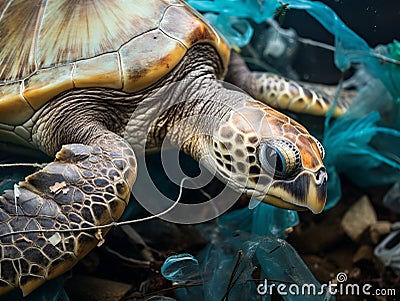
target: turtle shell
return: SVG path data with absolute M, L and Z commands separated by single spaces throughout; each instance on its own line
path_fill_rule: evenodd
M 14 128 L 30 119 L 35 112 L 56 95 L 73 88 L 98 87 L 117 89 L 133 93 L 149 86 L 159 80 L 178 64 L 189 48 L 198 43 L 213 44 L 226 68 L 229 58 L 229 46 L 219 35 L 199 14 L 183 2 L 174 0 L 101 0 L 97 1 L 79 0 L 55 0 L 11 1 L 0 2 L 0 131 L 18 133 Z

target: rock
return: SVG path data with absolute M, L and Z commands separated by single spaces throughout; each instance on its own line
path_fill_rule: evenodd
M 378 221 L 377 223 L 370 226 L 370 237 L 371 241 L 373 244 L 377 244 L 380 240 L 381 236 L 385 235 L 390 233 L 391 231 L 392 224 L 388 221 Z
M 356 263 L 364 260 L 371 261 L 372 261 L 374 257 L 373 252 L 374 251 L 372 246 L 366 245 L 361 245 L 353 257 L 353 262 Z
M 365 230 L 371 226 L 377 223 L 377 216 L 375 211 L 371 204 L 371 203 L 367 196 L 363 196 L 352 206 L 349 209 L 345 214 L 341 221 L 341 225 L 347 235 L 354 241 L 358 241 Z

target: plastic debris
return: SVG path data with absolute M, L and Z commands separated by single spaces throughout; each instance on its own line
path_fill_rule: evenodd
M 179 301 L 202 301 L 204 300 L 201 288 L 196 286 L 190 287 L 185 287 L 183 285 L 192 284 L 202 284 L 201 272 L 198 260 L 190 254 L 185 253 L 171 256 L 167 258 L 161 268 L 161 272 L 163 276 L 167 279 L 171 281 L 176 285 L 181 285 L 182 287 L 175 290 L 175 293 Z
M 186 253 L 182 254 L 176 255 L 171 256 L 166 259 L 161 269 L 162 275 L 167 279 L 176 283 L 181 284 L 196 280 L 199 280 L 199 265 L 198 260 L 191 255 Z
M 366 187 L 372 185 L 378 185 L 390 183 L 398 179 L 400 170 L 400 164 L 391 158 L 396 158 L 395 152 L 391 157 L 386 154 L 382 154 L 379 150 L 371 145 L 373 138 L 378 135 L 383 135 L 388 139 L 394 140 L 400 138 L 400 132 L 396 130 L 379 126 L 380 116 L 378 112 L 374 111 L 366 115 L 356 119 L 343 117 L 332 124 L 325 132 L 324 144 L 327 155 L 325 161 L 328 166 L 334 166 L 336 171 L 345 173 L 355 182 L 362 187 Z M 392 152 L 397 151 L 393 148 Z
M 395 99 L 399 97 L 400 93 L 399 78 L 400 80 L 400 67 L 399 62 L 393 64 L 389 63 L 399 58 L 400 43 L 396 41 L 388 46 L 379 47 L 375 50 L 371 49 L 366 42 L 349 28 L 343 22 L 332 9 L 323 3 L 305 0 L 286 0 L 285 3 L 289 4 L 289 9 L 302 9 L 306 11 L 312 16 L 327 30 L 335 36 L 335 64 L 340 70 L 344 71 L 350 68 L 353 63 L 362 63 L 372 75 L 381 80 Z
M 262 61 L 262 65 L 267 64 L 268 66 L 272 66 L 273 70 L 283 75 L 295 80 L 299 78 L 296 72 L 292 67 L 293 62 L 296 56 L 299 42 L 298 40 L 298 36 L 295 30 L 291 28 L 287 29 L 281 28 L 278 23 L 274 19 L 270 19 L 265 22 L 268 27 L 262 27 L 253 38 L 251 44 L 256 52 L 257 58 L 257 64 L 261 65 L 258 61 Z M 270 69 L 265 67 L 266 71 L 270 71 Z
M 244 232 L 238 232 L 232 237 L 214 241 L 200 262 L 203 269 L 203 283 L 202 287 L 205 300 L 211 301 L 228 299 L 233 301 L 238 300 L 270 300 L 273 288 L 280 286 L 287 294 L 282 294 L 283 299 L 287 301 L 310 300 L 334 300 L 334 297 L 329 294 L 328 290 L 317 281 L 296 252 L 287 242 L 278 238 L 254 235 Z M 173 275 L 172 279 L 181 283 L 186 283 L 188 273 L 182 273 L 181 264 L 177 264 L 181 259 L 185 267 L 189 258 L 187 254 L 182 254 L 182 257 L 178 256 L 174 258 L 174 265 L 164 263 L 170 271 L 167 276 Z M 192 300 L 197 296 L 188 288 L 183 299 L 177 298 L 181 301 Z M 299 294 L 292 294 L 288 293 L 289 287 L 293 290 L 299 290 Z M 175 264 L 177 269 L 175 274 L 172 269 Z M 310 288 L 312 293 L 307 293 Z M 192 269 L 184 269 L 188 272 Z M 303 291 L 307 286 L 307 292 Z
M 284 0 L 286 1 L 272 0 L 261 1 L 253 0 L 242 0 L 232 1 L 218 0 L 214 1 L 210 0 L 189 0 L 188 3 L 201 12 L 209 12 L 220 15 L 245 19 L 250 19 L 258 23 L 264 22 L 287 9 L 300 9 L 306 11 L 317 20 L 318 20 L 325 29 L 335 36 L 335 62 L 339 69 L 343 71 L 349 69 L 352 63 L 365 63 L 371 71 L 377 71 L 372 73 L 379 78 L 385 73 L 385 79 L 389 79 L 388 75 L 393 71 L 391 67 L 383 66 L 377 58 L 372 55 L 372 51 L 366 42 L 345 25 L 343 21 L 338 17 L 334 11 L 324 4 L 319 2 L 304 0 Z M 396 40 L 389 49 L 391 55 L 394 59 L 398 58 L 400 44 Z M 220 23 L 223 32 L 232 30 L 232 24 L 228 23 Z M 397 96 L 400 90 L 396 87 L 391 91 L 397 91 Z M 399 75 L 397 69 L 396 74 Z
M 275 207 L 265 203 L 262 203 L 254 209 L 252 220 L 252 233 L 259 235 L 274 236 L 272 237 L 286 238 L 288 233 L 291 232 L 293 226 L 298 225 L 299 221 L 298 213 L 296 211 L 283 209 Z
M 55 246 L 62 241 L 62 238 L 60 234 L 58 233 L 60 232 L 57 232 L 49 238 L 49 242 L 54 246 Z
M 230 44 L 235 46 L 242 47 L 249 43 L 252 37 L 254 32 L 253 28 L 247 20 L 233 17 L 222 14 L 219 15 L 210 13 L 203 14 L 228 40 Z
M 277 22 L 273 19 L 268 22 L 271 26 L 266 30 L 265 36 L 266 40 L 263 40 L 263 44 L 260 51 L 264 57 L 270 56 L 276 59 L 278 59 L 284 56 L 287 65 L 291 65 L 292 60 L 295 53 L 297 49 L 298 44 L 297 39 L 297 34 L 295 30 L 290 28 L 286 29 L 280 28 Z
M 252 0 L 227 1 L 223 0 L 218 0 L 214 1 L 208 0 L 189 0 L 188 3 L 201 12 L 203 12 L 205 16 L 227 39 L 231 45 L 242 47 L 249 43 L 253 35 L 254 30 L 251 24 L 245 19 L 250 19 L 257 23 L 261 23 L 274 16 L 274 12 L 280 5 L 277 1 L 273 0 L 262 1 Z
M 278 286 L 286 283 L 286 288 L 292 285 L 295 289 L 299 288 L 299 295 L 288 294 L 283 296 L 284 301 L 295 300 L 334 300 L 335 298 L 329 294 L 328 289 L 323 287 L 315 278 L 308 268 L 294 249 L 286 242 L 282 240 L 273 238 L 267 238 L 265 237 L 257 242 L 257 247 L 255 251 L 259 264 L 261 265 L 262 273 L 268 279 L 270 279 Z M 320 293 L 305 293 L 301 290 L 306 286 L 315 287 L 315 291 Z
M 177 284 L 200 283 L 201 286 L 180 288 L 176 290 L 178 301 L 199 300 L 221 300 L 225 297 L 229 300 L 258 300 L 269 301 L 271 296 L 269 288 L 281 284 L 291 285 L 300 289 L 303 284 L 310 285 L 322 294 L 313 294 L 283 295 L 284 300 L 334 300 L 314 277 L 293 248 L 286 242 L 276 236 L 286 237 L 286 229 L 298 224 L 298 217 L 296 212 L 277 208 L 261 202 L 257 207 L 252 210 L 245 208 L 226 213 L 219 218 L 217 225 L 213 222 L 202 224 L 198 226 L 207 236 L 211 242 L 206 250 L 196 258 L 189 254 L 174 255 L 168 258 L 163 265 L 162 275 Z M 198 273 L 199 269 L 201 271 L 200 278 Z
M 212 12 L 240 18 L 248 18 L 258 23 L 262 22 L 274 16 L 275 9 L 281 6 L 276 0 L 267 0 L 263 1 L 253 0 L 236 0 L 232 1 L 222 0 L 189 0 L 187 2 L 200 12 Z
M 383 203 L 389 208 L 399 213 L 400 213 L 400 181 L 399 181 L 395 183 L 385 195 L 383 199 Z
M 345 115 L 328 126 L 325 132 L 323 143 L 328 155 L 325 160 L 330 175 L 337 173 L 344 173 L 358 185 L 364 187 L 393 183 L 397 181 L 400 175 L 400 125 L 398 119 L 398 114 L 400 109 L 398 101 L 393 96 L 387 89 L 382 81 L 374 77 L 364 64 L 351 79 L 345 82 L 343 86 L 355 86 L 360 92 Z M 328 181 L 328 190 L 333 191 L 333 183 Z M 335 190 L 340 189 L 340 184 L 335 183 Z M 380 49 L 389 47 L 391 45 L 376 47 Z
M 14 184 L 14 190 L 13 188 L 14 196 L 14 201 L 15 209 L 15 213 L 18 214 L 18 209 L 17 202 L 20 196 L 20 191 L 19 186 L 18 184 Z
M 245 208 L 236 210 L 226 213 L 220 217 L 220 222 L 219 226 L 221 231 L 227 235 L 231 235 L 233 231 L 240 230 L 259 235 L 272 236 L 282 238 L 286 238 L 288 233 L 292 227 L 296 226 L 299 222 L 298 213 L 295 211 L 278 208 L 265 203 L 260 202 L 254 209 Z
M 335 62 L 338 68 L 343 71 L 348 69 L 353 63 L 361 63 L 365 70 L 373 79 L 367 86 L 359 91 L 359 95 L 345 116 L 328 125 L 324 134 L 323 144 L 326 149 L 327 155 L 325 160 L 330 178 L 328 182 L 328 209 L 336 204 L 340 197 L 340 184 L 336 173 L 344 173 L 357 184 L 362 187 L 392 183 L 396 181 L 400 174 L 400 131 L 400 127 L 398 119 L 400 90 L 398 84 L 400 77 L 400 66 L 398 61 L 399 45 L 397 41 L 392 44 L 371 49 L 365 41 L 348 28 L 332 10 L 322 3 L 303 0 L 289 0 L 290 8 L 304 9 L 320 22 L 325 28 L 335 36 Z M 384 114 L 386 119 L 381 118 Z
M 400 128 L 398 119 L 400 90 L 400 68 L 399 61 L 395 61 L 398 57 L 400 45 L 397 41 L 386 46 L 380 46 L 372 50 L 365 41 L 348 28 L 330 8 L 322 3 L 303 0 L 290 0 L 285 2 L 290 4 L 290 8 L 304 9 L 317 20 L 331 33 L 335 36 L 335 62 L 338 68 L 343 71 L 348 69 L 353 63 L 361 63 L 367 72 L 378 80 L 382 82 L 384 89 L 380 88 L 381 93 L 377 95 L 373 89 L 377 89 L 377 85 L 369 85 L 366 89 L 362 89 L 358 98 L 363 101 L 355 101 L 350 109 L 350 113 L 353 107 L 359 112 L 364 110 L 364 114 L 347 114 L 326 128 L 324 139 L 324 145 L 327 151 L 326 163 L 331 170 L 330 175 L 334 172 L 341 172 L 345 173 L 360 186 L 380 185 L 394 182 L 400 176 L 399 151 L 400 138 Z M 380 115 L 390 110 L 392 117 L 385 121 Z M 331 189 L 339 189 L 339 183 L 329 184 Z M 336 191 L 336 198 L 331 202 L 336 202 L 339 195 Z M 376 111 L 370 111 L 373 103 Z M 391 105 L 389 109 L 386 105 L 389 101 Z M 369 97 L 371 93 L 377 97 Z
M 235 233 L 236 237 L 231 237 L 233 239 L 217 241 L 210 246 L 208 252 L 206 252 L 203 266 L 204 270 L 204 277 L 205 281 L 203 286 L 204 292 L 204 300 L 224 300 L 224 296 L 229 300 L 257 300 L 257 282 L 253 280 L 252 274 L 255 269 L 251 259 L 254 257 L 254 251 L 251 247 L 251 242 L 248 242 L 249 245 L 243 246 L 242 243 L 243 242 L 241 234 Z M 242 255 L 237 256 L 240 249 L 242 251 Z
M 395 231 L 390 234 L 375 248 L 374 253 L 382 262 L 385 266 L 389 266 L 400 275 L 400 231 Z

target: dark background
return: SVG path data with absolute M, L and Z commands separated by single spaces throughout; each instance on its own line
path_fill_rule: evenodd
M 333 9 L 346 25 L 367 42 L 372 48 L 380 44 L 386 44 L 390 43 L 395 39 L 400 40 L 400 0 L 325 0 L 321 1 Z M 303 80 L 314 82 L 336 83 L 341 75 L 334 65 L 332 52 L 315 47 L 303 45 L 300 42 L 298 56 L 295 60 L 293 66 Z M 285 28 L 294 28 L 300 37 L 307 38 L 333 45 L 333 36 L 328 32 L 312 17 L 304 11 L 300 10 L 291 9 L 286 12 L 282 26 Z

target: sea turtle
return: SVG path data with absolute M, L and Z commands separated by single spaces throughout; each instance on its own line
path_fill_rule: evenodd
M 54 162 L 28 177 L 11 191 L 6 191 L 0 198 L 0 295 L 19 286 L 25 296 L 45 282 L 67 271 L 100 242 L 108 229 L 64 232 L 60 231 L 108 224 L 119 219 L 128 202 L 137 171 L 136 156 L 145 148 L 158 148 L 164 137 L 203 164 L 234 189 L 279 207 L 294 209 L 309 209 L 315 213 L 321 212 L 325 204 L 327 175 L 322 160 L 325 154 L 322 145 L 299 123 L 253 98 L 241 90 L 230 88 L 221 82 L 227 72 L 229 79 L 251 94 L 267 100 L 277 98 L 279 106 L 298 111 L 327 112 L 329 101 L 317 93 L 294 82 L 274 75 L 252 73 L 245 68 L 236 53 L 230 61 L 230 47 L 221 35 L 188 5 L 179 0 L 83 1 L 58 0 L 10 1 L 0 3 L 0 138 L 4 145 L 15 144 L 27 150 L 38 149 L 55 158 Z M 48 229 L 55 231 L 27 233 L 23 231 Z

